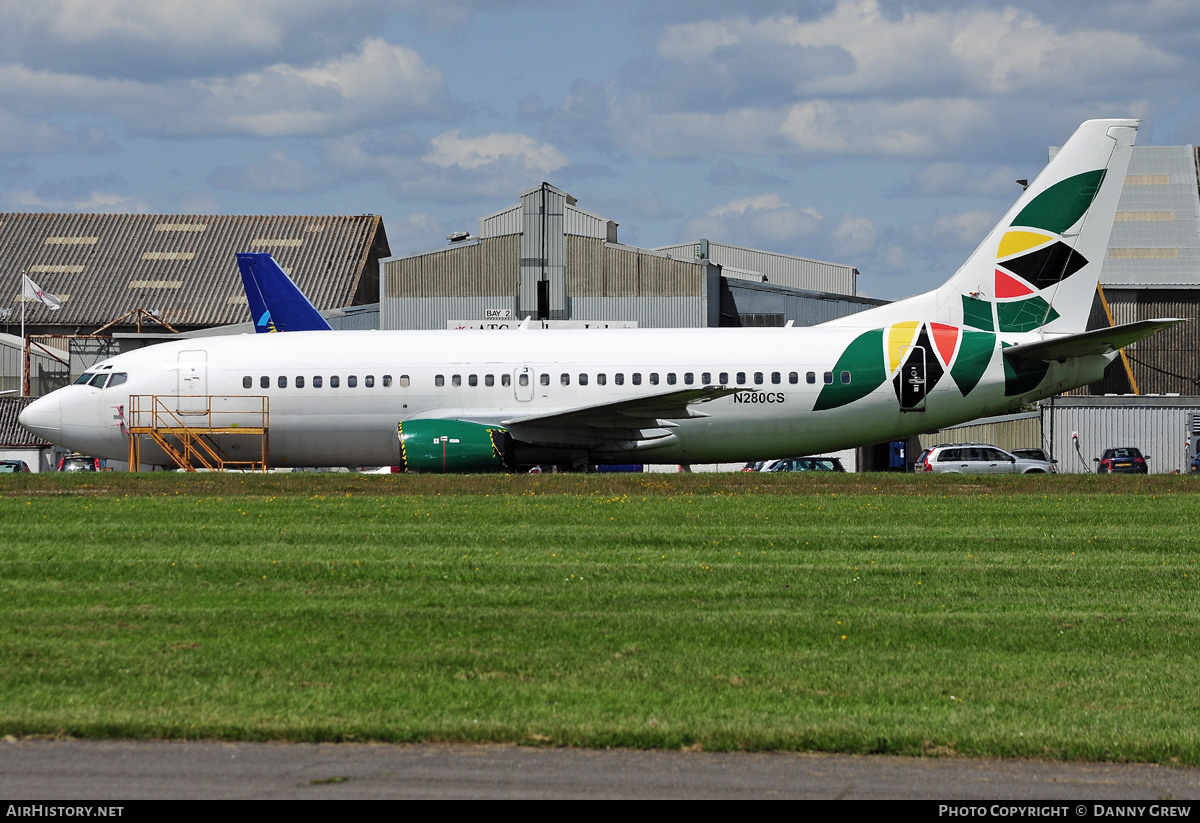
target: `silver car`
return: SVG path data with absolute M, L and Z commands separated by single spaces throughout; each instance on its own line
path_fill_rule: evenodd
M 967 443 L 938 445 L 925 450 L 921 455 L 915 467 L 919 471 L 941 473 L 1004 474 L 1042 474 L 1057 473 L 1054 465 L 1050 461 L 1020 457 L 988 444 Z

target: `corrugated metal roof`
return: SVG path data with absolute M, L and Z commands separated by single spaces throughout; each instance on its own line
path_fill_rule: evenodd
M 62 309 L 54 313 L 40 303 L 26 302 L 27 325 L 68 327 L 90 331 L 138 308 L 159 312 L 158 318 L 176 327 L 212 326 L 247 321 L 244 295 L 234 255 L 241 251 L 270 251 L 319 310 L 378 301 L 378 260 L 391 254 L 379 216 L 255 216 L 5 213 L 0 214 L 0 247 L 6 248 L 5 303 L 20 309 L 20 272 L 25 269 L 43 290 L 61 297 Z
M 688 261 L 696 258 L 696 250 L 707 245 L 708 259 L 712 262 L 732 269 L 730 275 L 736 278 L 761 280 L 765 276 L 769 282 L 791 288 L 829 292 L 852 296 L 856 294 L 857 269 L 850 265 L 820 261 L 751 248 L 702 240 L 661 247 L 657 250 Z

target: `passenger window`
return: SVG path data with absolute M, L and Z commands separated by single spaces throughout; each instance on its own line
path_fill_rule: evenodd
M 111 378 L 108 384 L 109 388 L 125 383 L 127 380 L 127 373 L 114 373 Z
M 789 384 L 798 384 L 799 380 L 799 374 L 796 372 L 789 372 Z
M 260 376 L 260 387 L 264 389 L 269 388 L 270 384 L 270 380 L 268 376 Z
M 252 386 L 253 382 L 251 376 L 244 376 L 242 383 L 244 388 L 249 390 Z M 84 379 L 91 376 L 84 374 L 80 379 L 76 381 L 77 383 L 82 382 L 88 382 Z
M 312 383 L 312 387 L 316 389 L 322 388 L 323 381 L 321 376 L 313 376 Z
M 676 373 L 667 373 L 667 385 L 676 385 Z
M 330 376 L 330 388 L 338 388 L 340 384 L 340 380 L 339 376 Z
M 816 376 L 815 372 L 810 371 L 806 373 L 806 382 L 809 384 L 815 384 L 816 380 Z
M 470 374 L 468 377 L 468 385 L 472 387 L 478 386 L 478 376 L 474 374 Z
M 435 376 L 434 382 L 436 387 L 443 387 L 445 384 L 445 380 L 444 376 L 439 374 Z
M 773 372 L 771 375 L 771 384 L 779 384 L 782 382 L 782 378 L 781 373 L 777 372 Z
M 632 385 L 640 385 L 642 381 L 642 377 L 640 373 L 632 373 Z
M 597 376 L 596 381 L 598 385 L 606 385 L 607 378 L 605 373 L 598 373 Z
M 729 374 L 725 372 L 721 372 L 719 375 L 719 384 L 725 385 L 729 383 Z
M 707 372 L 703 372 L 701 376 L 701 384 L 708 385 L 712 383 L 711 373 Z
M 299 389 L 304 388 L 305 384 L 305 378 L 302 376 L 296 376 L 294 382 L 295 387 Z
M 823 376 L 824 383 L 828 385 L 833 384 L 834 380 L 833 377 L 833 373 L 826 371 Z
M 736 376 L 736 381 L 738 385 L 745 385 L 747 381 L 746 380 L 746 373 L 742 372 L 738 372 Z
M 842 371 L 840 377 L 842 384 L 851 384 L 851 375 L 850 371 Z
M 684 383 L 687 385 L 692 385 L 694 381 L 694 377 L 693 373 L 689 372 L 684 374 Z
M 658 373 L 649 373 L 649 381 L 650 385 L 658 385 L 659 381 L 659 377 Z
M 374 388 L 374 380 L 375 380 L 373 375 L 366 375 L 364 378 L 364 388 Z
M 756 385 L 760 385 L 764 383 L 764 373 L 760 372 L 754 372 L 754 382 Z
M 521 373 L 518 378 L 519 385 L 522 387 L 526 387 L 530 385 L 529 373 Z
M 347 376 L 347 385 L 349 388 L 353 388 L 357 387 L 357 376 L 353 375 Z
M 570 375 L 567 373 L 562 373 L 560 376 L 560 384 L 564 386 L 570 385 Z
M 288 378 L 285 376 L 278 376 L 277 380 L 277 384 L 279 388 L 287 388 L 288 382 Z
M 624 385 L 625 377 L 623 373 L 616 373 L 614 376 L 614 383 L 617 385 Z
M 550 373 L 543 373 L 538 376 L 541 386 L 548 386 L 550 383 Z
M 486 374 L 484 380 L 485 386 L 490 387 L 494 386 L 494 374 Z
M 401 388 L 408 388 L 411 384 L 411 379 L 409 375 L 401 375 L 399 379 L 399 384 Z M 392 387 L 392 375 L 383 375 L 383 387 Z
M 502 387 L 507 387 L 511 386 L 511 376 L 506 373 L 501 376 L 501 383 Z
M 585 373 L 579 373 L 578 379 L 579 385 L 588 385 L 588 375 Z
M 462 384 L 462 380 L 461 375 L 456 374 L 451 376 L 451 385 L 455 387 L 460 387 Z

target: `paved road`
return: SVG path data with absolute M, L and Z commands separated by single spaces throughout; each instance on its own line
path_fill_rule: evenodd
M 1125 800 L 1200 799 L 1200 770 L 1137 765 L 796 754 L 703 753 L 524 748 L 513 746 L 228 743 L 212 742 L 53 741 L 11 739 L 0 742 L 0 798 L 5 800 L 270 799 L 400 798 L 722 798 L 1005 800 Z

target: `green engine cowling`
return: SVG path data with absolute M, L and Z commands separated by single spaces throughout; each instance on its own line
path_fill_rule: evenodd
M 402 469 L 413 472 L 478 472 L 505 471 L 511 467 L 512 435 L 503 427 L 450 419 L 415 419 L 402 422 L 398 425 Z

